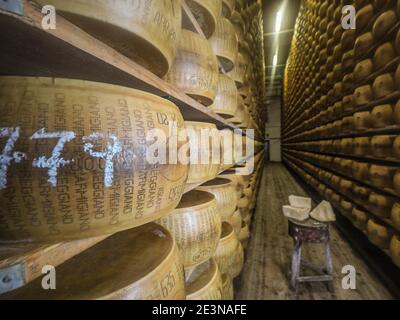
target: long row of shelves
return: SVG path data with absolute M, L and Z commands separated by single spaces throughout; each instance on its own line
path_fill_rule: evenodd
M 387 188 L 379 188 L 366 181 L 361 181 L 350 176 L 344 174 L 338 171 L 331 167 L 326 167 L 316 162 L 312 162 L 312 164 L 320 168 L 338 176 L 339 176 L 344 179 L 349 180 L 353 182 L 376 191 L 376 192 L 386 194 L 386 195 L 400 199 L 400 195 L 397 194 L 394 190 Z M 285 152 L 301 154 L 303 151 L 299 152 L 299 151 L 283 148 Z

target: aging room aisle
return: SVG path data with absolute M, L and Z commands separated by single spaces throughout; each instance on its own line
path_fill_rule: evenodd
M 288 235 L 288 223 L 282 212 L 282 205 L 287 204 L 288 196 L 292 194 L 306 196 L 306 193 L 282 163 L 268 163 L 264 170 L 255 214 L 252 226 L 252 236 L 249 243 L 243 273 L 237 284 L 236 298 L 240 300 L 258 299 L 279 300 L 296 299 L 294 292 L 290 290 L 288 276 L 291 264 L 293 245 L 292 239 Z M 330 293 L 325 284 L 319 283 L 306 284 L 300 285 L 298 300 L 319 300 L 323 299 L 356 300 L 394 299 L 363 260 L 351 247 L 336 228 L 332 226 L 330 232 L 335 278 L 335 293 Z M 341 270 L 343 266 L 349 264 L 355 266 L 357 273 L 357 290 L 344 290 L 341 286 Z M 303 258 L 318 265 L 323 265 L 323 250 L 319 245 L 307 245 L 303 251 Z

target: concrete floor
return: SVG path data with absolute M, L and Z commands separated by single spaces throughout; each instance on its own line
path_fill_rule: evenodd
M 306 195 L 306 193 L 282 164 L 270 163 L 265 167 L 260 188 L 256 211 L 253 218 L 251 237 L 247 248 L 245 265 L 241 276 L 236 282 L 236 299 L 243 300 L 285 300 L 289 299 L 312 300 L 328 299 L 351 300 L 387 299 L 393 298 L 372 271 L 337 230 L 331 226 L 331 242 L 335 275 L 334 293 L 330 293 L 325 283 L 301 284 L 298 297 L 290 290 L 288 276 L 291 265 L 291 257 L 293 249 L 293 242 L 287 233 L 287 221 L 282 212 L 282 205 L 288 204 L 288 196 L 292 194 L 297 195 Z M 323 246 L 308 243 L 303 250 L 303 258 L 319 266 L 324 266 Z M 351 265 L 355 267 L 357 272 L 356 283 L 356 290 L 344 290 L 341 285 L 343 276 L 341 272 L 344 265 Z

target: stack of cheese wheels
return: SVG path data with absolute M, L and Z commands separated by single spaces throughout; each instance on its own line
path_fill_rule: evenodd
M 87 32 L 148 69 L 160 77 L 164 76 L 168 71 L 174 58 L 181 31 L 181 0 L 167 1 L 154 1 L 147 3 L 140 1 L 125 1 L 71 0 L 67 1 L 61 0 L 37 0 L 40 5 L 54 5 L 59 13 Z
M 235 29 L 231 22 L 227 19 L 223 17 L 220 17 L 217 22 L 216 30 L 210 40 L 215 54 L 218 58 L 225 72 L 229 72 L 233 69 L 237 59 L 238 51 L 238 41 Z
M 218 61 L 212 50 L 210 43 L 197 33 L 186 30 L 182 30 L 182 35 L 178 47 L 177 54 L 170 70 L 165 79 L 202 104 L 208 106 L 212 104 L 217 93 L 217 85 L 219 77 L 218 68 Z
M 400 238 L 398 235 L 394 235 L 392 238 L 390 245 L 390 251 L 391 257 L 394 263 L 399 267 L 400 267 Z
M 220 135 L 215 124 L 203 122 L 196 122 L 186 121 L 185 124 L 189 140 L 190 150 L 190 168 L 187 183 L 197 183 L 213 179 L 217 176 L 220 169 L 220 164 L 221 160 L 220 153 Z
M 195 268 L 191 273 L 186 280 L 186 288 L 187 300 L 222 300 L 223 290 L 221 275 L 219 271 L 218 266 L 214 259 L 210 259 Z
M 179 203 L 186 181 L 189 167 L 185 164 L 169 164 L 155 163 L 150 165 L 146 154 L 149 146 L 144 139 L 151 129 L 157 128 L 168 137 L 169 133 L 169 122 L 176 121 L 179 130 L 184 128 L 184 121 L 178 108 L 167 100 L 139 91 L 123 87 L 77 80 L 22 77 L 0 77 L 0 119 L 1 135 L 6 141 L 8 160 L 2 164 L 0 171 L 0 201 L 2 205 L 0 211 L 0 241 L 54 242 L 113 233 L 153 221 L 171 212 Z M 178 148 L 188 143 L 179 140 Z
M 223 222 L 222 227 L 222 231 L 221 236 L 214 258 L 218 265 L 221 274 L 228 273 L 233 279 L 237 274 L 237 269 L 235 265 L 237 262 L 238 249 L 238 245 L 240 244 L 232 226 L 227 222 Z
M 233 182 L 227 179 L 221 178 L 216 178 L 203 184 L 196 189 L 212 193 L 215 196 L 217 204 L 217 212 L 221 217 L 222 221 L 228 221 L 232 216 L 236 210 L 237 203 L 237 199 L 236 192 Z
M 186 268 L 194 266 L 209 260 L 214 254 L 218 244 L 221 233 L 221 219 L 217 212 L 217 206 L 215 198 L 213 194 L 203 191 L 193 190 L 183 195 L 182 199 L 177 208 L 170 214 L 156 221 L 169 230 L 173 235 L 176 241 L 181 254 L 183 266 Z
M 2 299 L 53 299 L 57 300 L 82 299 L 151 300 L 165 300 L 186 299 L 183 267 L 179 259 L 178 249 L 173 238 L 167 230 L 157 224 L 151 223 L 140 227 L 124 231 L 113 235 L 67 261 L 57 267 L 57 274 L 56 290 L 44 290 L 42 286 L 42 278 L 40 277 L 25 286 L 10 292 L 1 296 Z
M 221 14 L 222 6 L 222 0 L 187 0 L 186 2 L 197 21 L 207 39 L 211 37 L 214 33 L 216 28 L 217 22 Z
M 213 103 L 210 107 L 212 111 L 223 117 L 223 118 L 228 119 L 235 117 L 238 104 L 237 95 L 237 89 L 234 80 L 224 74 L 220 74 L 219 77 L 217 89 L 217 93 Z
M 222 300 L 233 300 L 234 298 L 234 291 L 232 277 L 227 273 L 223 274 L 222 273 L 221 279 L 222 277 L 222 286 L 223 290 L 222 295 Z

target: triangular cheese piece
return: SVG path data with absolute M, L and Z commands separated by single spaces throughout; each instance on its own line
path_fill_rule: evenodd
M 310 214 L 311 217 L 316 220 L 322 222 L 331 222 L 336 220 L 336 218 L 332 207 L 330 203 L 324 200 L 315 208 L 314 208 Z
M 311 211 L 307 208 L 297 208 L 290 206 L 283 206 L 283 213 L 286 218 L 293 219 L 299 221 L 304 221 L 308 219 L 309 217 L 309 211 Z

